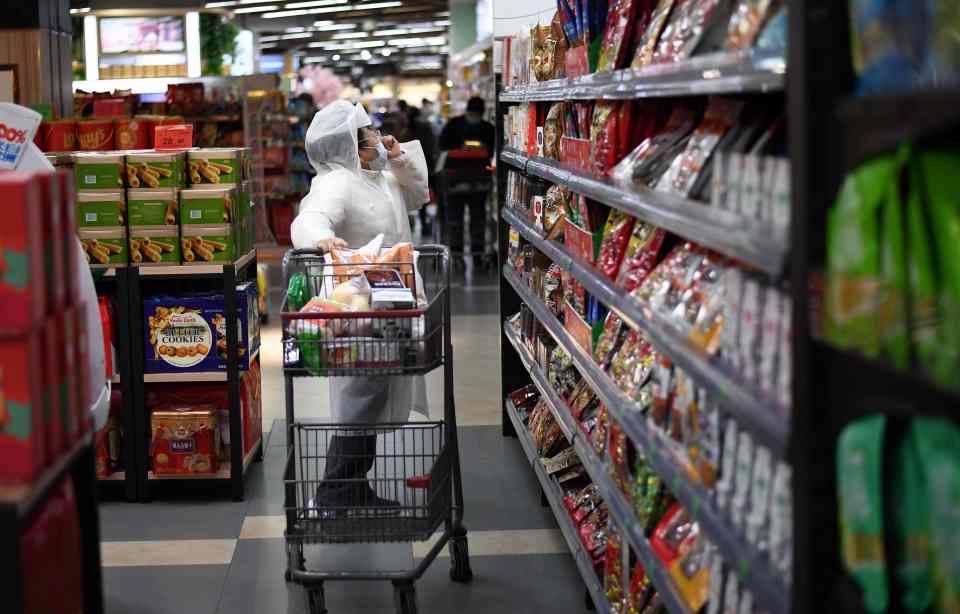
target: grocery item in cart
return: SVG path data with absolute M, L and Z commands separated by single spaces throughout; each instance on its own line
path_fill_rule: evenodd
M 76 187 L 78 191 L 91 190 L 115 190 L 122 189 L 124 185 L 123 177 L 125 170 L 125 160 L 123 154 L 105 153 L 84 152 L 73 154 L 74 171 L 76 178 Z
M 155 409 L 151 413 L 151 457 L 154 475 L 204 475 L 215 474 L 219 468 L 219 459 L 220 435 L 218 423 L 218 411 L 211 405 L 171 406 Z
M 107 227 L 124 227 L 126 223 L 126 203 L 123 191 L 80 191 L 76 193 L 77 223 L 80 228 Z
M 185 184 L 185 158 L 183 152 L 141 152 L 126 154 L 126 171 L 124 175 L 125 182 L 128 188 L 135 189 L 182 188 Z
M 144 330 L 147 353 L 145 364 L 145 373 L 169 373 L 225 370 L 227 366 L 226 322 L 223 296 L 219 294 L 200 294 L 196 295 L 151 297 L 144 300 Z M 238 360 L 241 371 L 248 368 L 251 354 L 259 350 L 260 339 L 257 291 L 255 282 L 248 282 L 237 286 L 236 295 L 238 318 Z
M 181 260 L 181 245 L 178 227 L 160 226 L 130 227 L 129 234 L 129 253 L 131 262 L 142 266 L 165 265 L 179 265 Z
M 138 226 L 178 226 L 180 221 L 178 191 L 174 188 L 163 188 L 159 189 L 127 189 L 127 207 L 128 223 L 131 228 Z
M 128 262 L 127 230 L 122 227 L 104 229 L 86 229 L 78 230 L 77 234 L 82 246 L 88 263 L 91 268 L 107 268 L 117 266 L 126 266 Z

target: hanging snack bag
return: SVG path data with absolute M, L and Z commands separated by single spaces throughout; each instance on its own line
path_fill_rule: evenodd
M 745 524 L 747 540 L 761 552 L 769 551 L 769 525 L 770 497 L 773 478 L 773 468 L 770 450 L 761 445 L 757 445 L 752 478 L 754 482 L 750 494 L 750 502 Z
M 746 49 L 752 46 L 767 20 L 770 16 L 776 3 L 775 0 L 739 0 L 729 23 L 726 44 L 726 49 Z
M 594 173 L 599 176 L 603 176 L 618 162 L 617 149 L 620 143 L 619 137 L 619 112 L 621 104 L 617 102 L 598 101 L 594 106 L 590 131 L 591 151 L 591 158 Z
M 604 569 L 604 588 L 607 599 L 612 603 L 620 602 L 624 596 L 622 575 L 623 577 L 623 558 L 621 540 L 619 533 L 615 530 L 611 530 L 608 535 L 606 546 Z
M 569 190 L 563 186 L 553 185 L 548 190 L 544 198 L 543 211 L 543 229 L 547 240 L 558 241 L 563 241 L 563 222 L 566 217 L 566 202 L 570 195 Z
M 665 231 L 637 219 L 632 230 L 616 280 L 616 285 L 630 292 L 639 286 L 656 265 L 658 257 L 666 236 Z
M 739 608 L 740 594 L 739 581 L 736 573 L 728 573 L 724 592 L 723 607 L 722 614 L 739 614 Z
M 632 183 L 649 186 L 666 169 L 696 125 L 696 115 L 690 107 L 683 105 L 677 105 L 673 109 L 663 129 L 646 138 L 631 152 L 618 163 L 610 175 L 618 182 L 625 185 Z
M 692 613 L 700 610 L 708 600 L 710 581 L 710 552 L 708 540 L 701 533 L 697 524 L 693 522 L 693 530 L 681 542 L 678 549 L 678 558 L 670 565 L 669 572 L 675 583 L 680 594 Z
M 626 57 L 626 53 L 630 43 L 631 27 L 634 22 L 635 10 L 642 0 L 614 0 L 608 10 L 606 27 L 604 32 L 602 45 L 596 71 L 611 71 L 623 67 Z
M 636 220 L 628 214 L 618 210 L 612 210 L 608 216 L 601 243 L 599 257 L 597 265 L 601 273 L 611 280 L 616 280 Z
M 752 485 L 752 481 L 754 458 L 754 444 L 753 439 L 749 432 L 743 430 L 738 433 L 737 452 L 735 463 L 732 468 L 735 472 L 735 486 L 730 507 L 730 516 L 732 524 L 739 529 L 743 528 Z
M 744 104 L 739 101 L 717 97 L 713 97 L 708 104 L 705 115 L 687 143 L 684 152 L 671 163 L 670 167 L 657 183 L 657 190 L 673 192 L 688 197 L 701 172 L 707 164 L 710 157 L 722 138 L 735 124 Z
M 714 549 L 711 554 L 710 564 L 709 591 L 706 614 L 720 614 L 723 601 L 723 589 L 725 578 L 725 573 L 723 557 L 718 551 Z
M 839 499 L 839 521 L 841 533 L 841 549 L 844 565 L 863 590 L 864 608 L 869 612 L 885 612 L 889 604 L 884 541 L 885 524 L 883 498 L 883 446 L 886 418 L 880 415 L 862 419 L 849 425 L 841 432 L 837 447 L 837 483 Z
M 651 595 L 652 584 L 639 561 L 635 563 L 633 571 L 631 575 L 629 589 L 625 606 L 624 614 L 640 614 L 646 603 L 650 599 Z
M 680 556 L 681 544 L 690 536 L 698 532 L 698 528 L 679 503 L 674 503 L 666 513 L 655 529 L 650 539 L 650 543 L 657 557 L 665 567 L 669 567 Z
M 721 10 L 723 3 L 719 0 L 679 0 L 661 36 L 659 45 L 653 59 L 654 63 L 676 62 L 690 57 L 711 26 L 713 20 L 726 11 Z
M 552 105 L 547 114 L 544 124 L 544 139 L 543 156 L 556 160 L 561 160 L 561 139 L 564 134 L 563 115 L 565 103 L 559 102 Z
M 674 7 L 675 0 L 659 0 L 651 14 L 648 26 L 638 44 L 635 56 L 631 65 L 634 68 L 641 68 L 652 63 L 659 39 Z
M 594 360 L 601 368 L 605 370 L 613 354 L 619 347 L 624 337 L 624 333 L 625 325 L 617 314 L 611 311 L 607 316 L 604 323 L 603 329 L 594 347 Z

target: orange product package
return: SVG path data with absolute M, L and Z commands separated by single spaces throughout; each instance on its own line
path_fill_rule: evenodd
M 105 118 L 101 119 L 88 119 L 77 121 L 77 137 L 78 149 L 84 151 L 109 151 L 114 149 L 115 137 L 113 118 Z
M 175 405 L 155 409 L 151 415 L 152 438 L 151 453 L 154 474 L 160 475 L 201 475 L 217 473 L 219 467 L 220 436 L 217 409 L 211 405 Z
M 77 150 L 77 141 L 76 137 L 77 123 L 74 119 L 61 119 L 63 120 L 46 121 L 41 124 L 40 132 L 43 151 L 48 152 L 65 152 Z
M 28 483 L 34 480 L 45 466 L 47 461 L 45 424 L 44 363 L 43 329 L 37 328 L 22 336 L 0 338 L 0 457 L 3 461 L 0 465 L 0 482 L 19 484 Z
M 135 117 L 132 118 L 127 117 L 114 119 L 116 148 L 120 150 L 142 149 L 146 149 L 150 146 L 150 141 L 148 137 L 148 129 L 152 128 L 152 123 L 142 121 Z

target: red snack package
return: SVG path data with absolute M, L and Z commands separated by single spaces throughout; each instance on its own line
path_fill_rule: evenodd
M 636 220 L 631 216 L 618 210 L 611 210 L 605 227 L 600 249 L 600 253 L 597 265 L 601 272 L 610 280 L 616 279 Z
M 709 579 L 710 575 L 709 564 L 709 552 L 707 540 L 703 538 L 696 523 L 690 523 L 690 530 L 683 537 L 679 544 L 678 551 L 678 556 L 669 567 L 669 572 L 688 607 L 694 612 L 699 611 L 707 601 L 709 594 Z
M 653 59 L 654 63 L 674 62 L 685 59 L 691 56 L 708 28 L 716 10 L 721 3 L 720 0 L 678 0 L 668 23 L 664 29 L 656 52 Z
M 630 43 L 631 30 L 634 20 L 634 15 L 638 5 L 642 4 L 643 0 L 614 0 L 609 7 L 607 15 L 607 21 L 596 71 L 611 71 L 623 67 L 626 59 L 626 53 Z
M 611 311 L 608 314 L 604 323 L 604 327 L 594 349 L 594 358 L 598 365 L 605 370 L 613 353 L 617 350 L 623 338 L 624 325 L 621 319 L 615 312 Z
M 631 481 L 628 460 L 627 439 L 626 435 L 618 423 L 614 420 L 610 420 L 610 443 L 608 451 L 609 453 L 611 471 L 622 492 L 627 493 L 629 485 Z
M 618 161 L 618 149 L 621 145 L 619 134 L 620 103 L 601 101 L 596 103 L 594 107 L 590 132 L 591 148 L 591 157 L 594 173 L 601 176 L 606 174 Z
M 654 54 L 657 48 L 657 43 L 674 7 L 675 0 L 659 0 L 650 13 L 642 36 L 639 40 L 633 61 L 631 65 L 634 68 L 640 68 L 652 63 Z
M 174 475 L 207 474 L 216 473 L 219 467 L 218 455 L 220 446 L 220 436 L 217 417 L 217 410 L 211 405 L 196 405 L 192 406 L 170 406 L 153 411 L 151 415 L 153 472 L 158 475 Z
M 641 564 L 637 562 L 634 567 L 631 577 L 625 607 L 625 614 L 640 614 L 650 597 L 651 589 L 652 589 L 650 580 Z
M 611 603 L 620 603 L 624 596 L 623 585 L 623 556 L 621 540 L 619 533 L 615 530 L 611 530 L 608 534 L 605 556 L 604 571 L 604 587 L 606 596 Z
M 651 545 L 664 566 L 668 567 L 681 555 L 681 545 L 690 535 L 699 532 L 696 523 L 692 522 L 688 515 L 679 503 L 675 503 L 667 512 L 655 529 L 650 539 Z
M 629 293 L 639 286 L 656 265 L 660 251 L 666 237 L 666 232 L 645 222 L 638 220 L 634 225 L 631 234 L 616 281 L 616 285 L 625 288 Z

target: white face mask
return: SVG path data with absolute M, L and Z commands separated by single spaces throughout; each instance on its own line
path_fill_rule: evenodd
M 382 143 L 378 142 L 374 149 L 376 149 L 377 157 L 370 161 L 365 163 L 369 170 L 377 171 L 381 171 L 385 169 L 387 165 L 388 155 L 388 151 Z

